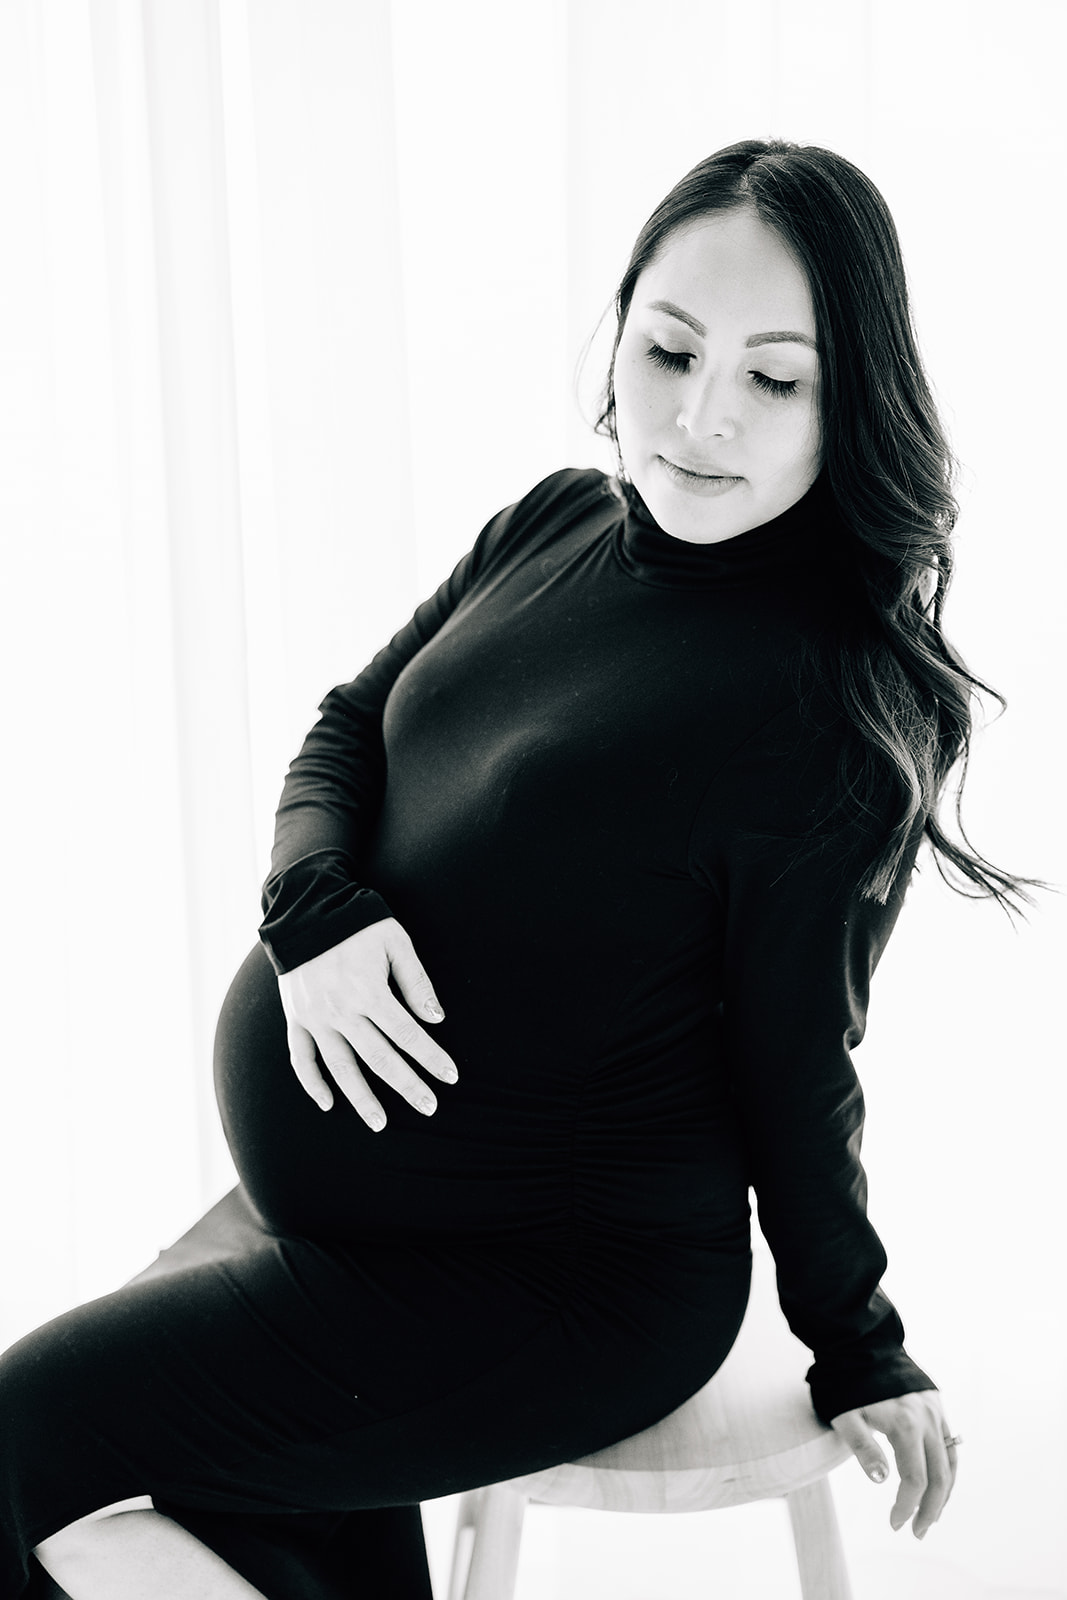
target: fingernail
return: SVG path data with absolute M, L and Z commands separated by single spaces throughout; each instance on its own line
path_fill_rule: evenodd
M 435 1000 L 427 1001 L 426 1009 L 429 1015 L 435 1020 L 439 1021 L 444 1019 L 444 1013 L 440 1006 Z
M 870 1468 L 869 1473 L 870 1478 L 875 1482 L 880 1484 L 884 1482 L 888 1475 L 886 1467 L 880 1464 L 876 1464 Z
M 443 1070 L 441 1076 L 443 1081 L 453 1084 L 458 1081 L 458 1073 L 455 1068 L 450 1067 Z
M 424 1115 L 430 1115 L 435 1111 L 437 1102 L 431 1097 L 427 1096 L 422 1098 L 415 1102 L 417 1110 Z
M 924 1539 L 928 1530 L 925 1526 L 924 1528 L 915 1531 L 915 1537 L 920 1540 Z
M 378 1112 L 368 1114 L 366 1121 L 371 1130 L 377 1132 L 383 1130 L 386 1124 L 386 1120 L 384 1115 Z

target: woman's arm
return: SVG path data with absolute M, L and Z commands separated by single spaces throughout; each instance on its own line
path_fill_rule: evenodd
M 946 1430 L 935 1385 L 904 1351 L 902 1321 L 880 1287 L 887 1257 L 866 1213 L 867 1188 L 859 1155 L 865 1106 L 850 1054 L 864 1034 L 870 978 L 896 920 L 906 891 L 906 872 L 885 906 L 862 898 L 854 888 L 875 845 L 878 819 L 843 818 L 811 837 L 836 785 L 841 736 L 828 708 L 817 718 L 792 707 L 780 713 L 732 757 L 705 800 L 697 865 L 725 908 L 723 1003 L 725 1045 L 735 1100 L 740 1110 L 760 1224 L 775 1257 L 781 1304 L 793 1331 L 815 1354 L 808 1376 L 817 1415 L 837 1424 L 874 1480 L 881 1481 L 886 1463 L 870 1429 L 887 1432 L 903 1476 L 892 1519 L 898 1527 L 917 1510 L 916 1532 L 924 1531 L 947 1496 L 953 1470 L 941 1439 Z
M 271 871 L 263 889 L 260 937 L 277 974 L 293 1071 L 302 1087 L 323 1111 L 330 1111 L 338 1087 L 372 1131 L 384 1129 L 388 1117 L 370 1082 L 371 1074 L 427 1116 L 436 1109 L 437 1099 L 411 1062 L 442 1082 L 456 1082 L 456 1066 L 421 1026 L 444 1017 L 410 939 L 380 895 L 358 880 L 358 860 L 379 812 L 385 785 L 384 711 L 388 695 L 404 667 L 446 622 L 471 586 L 483 559 L 493 524 L 434 595 L 353 682 L 334 689 L 320 706 L 320 717 L 290 767 L 278 808 Z
M 819 724 L 791 707 L 777 714 L 732 756 L 705 799 L 701 867 L 724 909 L 723 995 L 726 1059 L 744 1130 L 761 1228 L 773 1251 L 782 1306 L 791 1329 L 815 1355 L 808 1377 L 815 1409 L 825 1421 L 853 1407 L 934 1386 L 905 1353 L 901 1320 L 879 1287 L 886 1255 L 867 1217 L 867 1184 L 859 1157 L 865 1104 L 850 1054 L 864 1034 L 869 982 L 904 900 L 904 877 L 885 906 L 860 897 L 855 885 L 873 843 L 871 828 L 852 818 L 811 835 L 836 780 L 840 741 L 828 716 Z
M 358 860 L 377 818 L 385 784 L 385 753 L 382 728 L 386 699 L 403 669 L 444 625 L 481 574 L 518 507 L 511 506 L 493 518 L 447 580 L 352 682 L 334 688 L 319 707 L 320 716 L 288 770 L 278 808 L 270 874 L 263 889 L 260 937 L 278 974 L 285 973 L 317 956 L 391 913 L 381 897 L 358 881 Z
M 320 707 L 320 717 L 289 769 L 278 808 L 271 871 L 263 889 L 260 937 L 277 974 L 293 1069 L 304 1090 L 326 1112 L 333 1106 L 336 1085 L 372 1131 L 384 1129 L 388 1118 L 367 1076 L 385 1083 L 425 1115 L 436 1110 L 437 1099 L 411 1062 L 440 1082 L 456 1082 L 456 1066 L 421 1026 L 442 1020 L 443 1014 L 410 939 L 379 894 L 358 880 L 358 861 L 377 819 L 384 791 L 386 768 L 383 721 L 387 698 L 403 669 L 447 621 L 473 586 L 517 508 L 511 507 L 494 517 L 450 576 L 355 680 L 332 690 Z
M 873 839 L 867 827 L 852 819 L 811 836 L 836 779 L 839 744 L 833 724 L 807 721 L 791 706 L 774 717 L 731 758 L 705 799 L 698 866 L 723 905 L 726 932 L 723 959 L 724 1039 L 733 1092 L 742 1117 L 761 1227 L 775 1255 L 781 1303 L 791 1327 L 816 1356 L 809 1378 L 816 1410 L 825 1421 L 847 1409 L 933 1385 L 904 1353 L 901 1320 L 879 1287 L 887 1257 L 866 1215 L 866 1179 L 859 1159 L 864 1107 L 850 1052 L 864 1034 L 870 977 L 898 915 L 907 883 L 901 880 L 886 906 L 861 898 L 854 888 Z

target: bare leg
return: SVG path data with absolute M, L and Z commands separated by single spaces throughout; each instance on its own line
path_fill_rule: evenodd
M 177 1523 L 152 1509 L 108 1509 L 69 1525 L 37 1546 L 34 1555 L 70 1600 L 264 1600 L 261 1593 L 239 1575 L 216 1554 Z

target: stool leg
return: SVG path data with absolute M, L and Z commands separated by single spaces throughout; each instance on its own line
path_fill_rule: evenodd
M 448 1600 L 464 1600 L 480 1506 L 487 1490 L 480 1488 L 463 1493 L 458 1505 L 448 1592 Z
M 481 1492 L 483 1497 L 476 1509 L 474 1528 L 474 1542 L 463 1600 L 512 1600 L 516 1582 L 526 1498 L 505 1485 L 495 1485 Z
M 786 1496 L 791 1520 L 803 1600 L 853 1600 L 829 1479 L 824 1477 Z

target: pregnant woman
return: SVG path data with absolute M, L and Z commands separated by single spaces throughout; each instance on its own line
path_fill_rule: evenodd
M 870 976 L 898 915 L 920 845 L 978 889 L 1007 902 L 1022 886 L 943 833 L 937 817 L 941 789 L 968 746 L 973 679 L 941 633 L 954 516 L 949 459 L 912 336 L 897 237 L 881 196 L 854 166 L 821 148 L 749 141 L 717 153 L 681 179 L 643 228 L 617 295 L 618 329 L 600 425 L 617 444 L 619 472 L 558 471 L 490 521 L 449 579 L 354 681 L 330 693 L 285 782 L 260 943 L 239 971 L 222 1010 L 216 1060 L 219 1102 L 242 1185 L 141 1279 L 30 1334 L 0 1364 L 3 1596 L 65 1592 L 77 1600 L 321 1600 L 429 1594 L 417 1502 L 581 1456 L 652 1424 L 706 1383 L 732 1348 L 748 1297 L 751 1185 L 790 1327 L 812 1349 L 811 1399 L 877 1481 L 898 1467 L 892 1522 L 924 1535 L 949 1498 L 958 1452 L 933 1382 L 904 1352 L 901 1320 L 879 1287 L 886 1257 L 867 1216 L 859 1145 L 864 1107 L 849 1053 L 862 1037 Z

